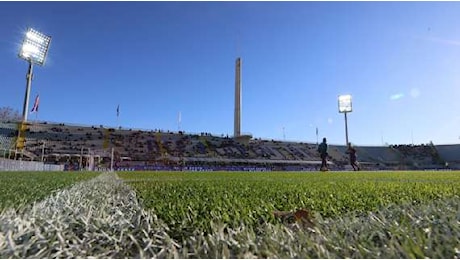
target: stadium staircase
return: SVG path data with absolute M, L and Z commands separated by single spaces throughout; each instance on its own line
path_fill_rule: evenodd
M 210 154 L 211 154 L 211 149 L 208 142 L 207 138 L 204 136 L 200 136 L 200 141 L 203 145 L 204 149 L 203 153 L 207 155 Z
M 162 134 L 161 132 L 157 132 L 155 135 L 156 139 L 156 143 L 158 147 L 160 152 L 160 156 L 163 158 L 164 158 L 168 155 L 167 151 L 164 146 L 163 143 L 162 138 Z

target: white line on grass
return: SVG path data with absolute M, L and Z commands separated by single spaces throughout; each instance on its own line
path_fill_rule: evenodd
M 19 211 L 12 209 L 6 210 L 0 216 L 0 258 L 84 258 L 88 257 L 109 258 L 132 257 L 136 258 L 151 257 L 155 256 L 160 258 L 174 255 L 176 251 L 166 232 L 166 227 L 152 215 L 143 210 L 137 200 L 135 192 L 118 178 L 115 173 L 103 173 L 94 179 L 76 184 L 70 188 L 62 190 L 38 203 Z M 145 241 L 149 245 L 141 248 Z

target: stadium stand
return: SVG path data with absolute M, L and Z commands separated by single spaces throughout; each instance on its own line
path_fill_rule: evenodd
M 438 152 L 436 147 L 432 144 L 424 144 L 420 145 L 396 145 L 392 146 L 395 150 L 399 151 L 403 155 L 402 158 L 405 165 L 410 165 L 416 168 L 423 168 L 421 169 L 431 168 L 435 167 L 435 165 L 443 163 L 443 160 Z
M 321 162 L 316 150 L 317 145 L 312 143 L 288 142 L 255 138 L 243 143 L 227 136 L 215 136 L 209 133 L 189 134 L 182 131 L 174 132 L 155 130 L 139 130 L 92 126 L 71 125 L 59 123 L 35 122 L 29 124 L 25 134 L 25 147 L 21 154 L 25 160 L 38 161 L 42 160 L 51 163 L 66 165 L 67 169 L 78 169 L 87 167 L 94 161 L 95 166 L 106 167 L 110 164 L 111 150 L 114 149 L 115 166 L 121 169 L 188 169 L 192 167 L 204 169 L 302 170 L 315 170 Z M 438 146 L 426 145 L 356 146 L 358 161 L 368 169 L 416 169 L 445 167 L 446 160 L 453 166 L 460 166 L 460 158 L 456 157 L 460 150 L 460 145 Z M 14 139 L 18 136 L 18 122 L 2 122 L 0 126 L 0 147 L 3 151 L 14 148 L 15 143 Z M 330 168 L 339 170 L 345 169 L 349 162 L 345 146 L 329 145 Z
M 460 145 L 436 145 L 436 150 L 437 150 L 440 157 L 444 162 L 445 166 L 447 162 L 448 166 L 456 168 L 460 168 Z

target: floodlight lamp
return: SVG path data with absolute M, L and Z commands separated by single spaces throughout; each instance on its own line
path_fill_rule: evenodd
M 41 66 L 44 64 L 50 43 L 51 37 L 41 33 L 31 28 L 29 28 L 25 34 L 23 42 L 21 49 L 19 53 L 19 57 L 28 61 L 32 63 L 37 64 Z
M 338 97 L 339 113 L 343 113 L 352 112 L 352 101 L 351 95 L 341 95 Z

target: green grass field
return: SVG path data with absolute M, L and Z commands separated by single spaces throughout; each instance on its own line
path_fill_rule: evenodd
M 10 207 L 18 208 L 19 207 L 44 198 L 54 192 L 74 183 L 92 178 L 98 175 L 100 173 L 80 172 L 0 172 L 0 190 L 2 191 L 0 194 L 0 210 Z
M 179 230 L 187 230 L 191 227 L 209 230 L 211 221 L 222 222 L 233 227 L 243 224 L 254 225 L 260 222 L 274 222 L 272 211 L 279 210 L 288 211 L 304 208 L 323 217 L 336 217 L 345 213 L 354 212 L 358 214 L 377 210 L 382 207 L 394 204 L 415 204 L 425 203 L 438 199 L 460 196 L 460 172 L 438 172 L 428 171 L 426 172 L 357 172 L 298 173 L 284 172 L 255 173 L 247 172 L 133 172 L 117 173 L 137 190 L 145 206 L 150 209 L 169 225 Z
M 0 201 L 3 209 L 0 215 L 0 258 L 255 258 L 460 258 L 460 171 L 439 171 L 409 172 L 165 172 L 73 173 L 66 172 L 52 173 L 15 172 L 0 173 L 1 189 Z M 274 216 L 274 211 L 291 211 L 306 208 L 312 215 L 313 226 L 298 225 L 300 222 L 282 220 Z

